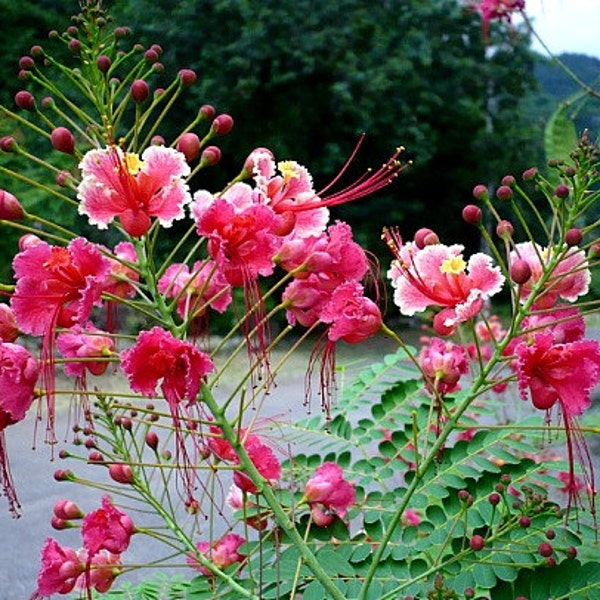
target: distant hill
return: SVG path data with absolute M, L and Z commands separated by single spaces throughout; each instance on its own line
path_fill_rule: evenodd
M 532 111 L 536 117 L 546 119 L 551 114 L 558 104 L 567 100 L 580 89 L 570 76 L 553 61 L 547 58 L 540 56 L 536 61 L 534 72 L 540 88 L 535 97 Z M 585 83 L 600 92 L 600 59 L 581 54 L 563 53 L 558 58 Z M 576 103 L 573 108 L 573 116 L 579 133 L 586 129 L 590 131 L 592 139 L 600 139 L 600 99 L 589 98 L 584 101 Z

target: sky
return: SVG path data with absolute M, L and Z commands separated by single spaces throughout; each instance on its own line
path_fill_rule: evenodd
M 534 25 L 534 29 L 553 53 L 571 52 L 585 54 L 600 58 L 600 0 L 526 0 L 526 13 Z M 543 53 L 542 47 L 534 39 L 533 44 L 534 49 Z

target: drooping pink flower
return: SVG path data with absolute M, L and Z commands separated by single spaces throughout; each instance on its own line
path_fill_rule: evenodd
M 293 326 L 297 323 L 307 328 L 311 327 L 318 322 L 322 311 L 331 297 L 331 291 L 325 288 L 316 274 L 310 274 L 308 278 L 296 278 L 287 285 L 282 295 L 282 299 L 286 307 L 286 316 L 289 324 Z
M 568 509 L 579 500 L 580 487 L 574 472 L 574 464 L 576 459 L 581 466 L 592 513 L 595 514 L 594 501 L 594 469 L 588 448 L 577 423 L 577 419 L 591 404 L 590 392 L 600 381 L 600 343 L 595 340 L 581 340 L 564 343 L 556 343 L 553 332 L 537 332 L 528 339 L 518 344 L 515 349 L 517 375 L 521 396 L 525 399 L 530 395 L 533 405 L 538 409 L 548 411 L 557 405 L 561 415 L 566 436 L 569 468 L 569 478 L 566 485 L 569 495 Z
M 276 231 L 282 219 L 268 206 L 260 202 L 259 193 L 246 184 L 236 183 L 221 196 L 214 198 L 206 192 L 196 192 L 192 206 L 192 214 L 196 220 L 198 234 L 208 238 L 208 252 L 216 262 L 228 282 L 234 286 L 246 286 L 260 276 L 269 276 L 274 270 L 274 257 L 281 244 L 281 238 Z
M 86 563 L 86 571 L 79 576 L 76 582 L 76 588 L 83 590 L 89 590 L 93 589 L 100 593 L 104 593 L 108 591 L 116 578 L 122 571 L 121 555 L 117 553 L 113 553 L 105 549 L 101 549 L 90 558 L 87 550 L 84 548 L 78 551 L 78 555 L 82 561 Z
M 510 256 L 511 263 L 517 260 L 525 261 L 529 265 L 531 272 L 531 277 L 520 287 L 520 295 L 521 301 L 527 300 L 531 294 L 533 289 L 547 272 L 549 262 L 560 256 L 560 260 L 548 276 L 542 290 L 538 290 L 535 300 L 537 308 L 549 308 L 555 305 L 559 298 L 572 303 L 579 297 L 588 293 L 591 275 L 585 252 L 575 246 L 563 249 L 553 248 L 544 248 L 531 242 L 524 242 L 516 245 Z
M 41 241 L 17 254 L 13 262 L 15 277 L 17 281 L 11 304 L 18 326 L 23 332 L 34 335 L 42 335 L 54 331 L 57 326 L 68 328 L 76 324 L 82 324 L 86 322 L 94 305 L 99 303 L 101 294 L 110 270 L 110 263 L 95 246 L 83 238 L 76 238 L 69 243 L 67 247 L 53 246 Z
M 134 285 L 139 281 L 139 273 L 131 266 L 136 264 L 138 259 L 135 248 L 131 242 L 120 242 L 115 247 L 112 256 L 108 256 L 111 267 L 110 273 L 105 284 L 103 291 L 119 298 L 133 297 L 136 292 Z
M 84 157 L 80 164 L 82 180 L 78 187 L 79 213 L 89 217 L 89 222 L 104 230 L 115 218 L 119 219 L 124 230 L 133 237 L 140 237 L 147 233 L 152 223 L 152 218 L 157 218 L 163 227 L 170 227 L 174 221 L 185 217 L 184 207 L 191 199 L 185 179 L 190 174 L 190 168 L 183 154 L 172 148 L 160 145 L 147 147 L 140 157 L 136 154 L 123 151 L 116 146 L 90 150 Z
M 95 376 L 101 375 L 105 372 L 109 363 L 106 359 L 114 353 L 114 341 L 107 333 L 96 328 L 92 323 L 88 322 L 83 327 L 78 325 L 67 331 L 62 332 L 57 336 L 56 343 L 58 349 L 64 358 L 70 360 L 64 364 L 64 371 L 68 376 L 81 377 L 85 374 L 87 368 Z M 100 359 L 93 362 L 94 357 Z M 76 359 L 85 359 L 80 361 Z
M 463 246 L 459 245 L 446 246 L 440 243 L 419 247 L 413 242 L 403 243 L 395 231 L 386 231 L 387 241 L 395 257 L 388 275 L 395 290 L 394 301 L 404 315 L 411 316 L 430 307 L 442 308 L 433 326 L 438 334 L 445 335 L 452 333 L 457 325 L 470 319 L 478 314 L 484 305 L 485 300 L 499 292 L 505 280 L 499 268 L 493 265 L 490 257 L 482 253 L 473 254 L 466 262 L 462 256 Z
M 158 282 L 158 290 L 167 297 L 177 299 L 177 312 L 183 320 L 200 318 L 209 307 L 222 314 L 232 302 L 232 296 L 230 286 L 215 262 L 215 260 L 195 261 L 191 270 L 186 264 L 176 263 L 169 266 Z
M 307 482 L 305 487 L 304 496 L 310 506 L 313 519 L 318 526 L 327 526 L 332 522 L 335 516 L 342 518 L 346 516 L 349 507 L 355 503 L 356 499 L 355 486 L 344 478 L 343 470 L 337 463 L 327 462 L 316 469 L 315 474 Z
M 432 338 L 422 347 L 418 360 L 425 377 L 425 382 L 428 388 L 435 391 L 442 397 L 459 389 L 459 381 L 462 375 L 466 374 L 469 369 L 466 351 L 462 346 L 439 338 Z
M 141 332 L 135 345 L 121 353 L 121 367 L 129 380 L 132 390 L 150 397 L 157 397 L 157 386 L 160 381 L 161 389 L 170 404 L 176 404 L 186 399 L 191 403 L 195 402 L 199 393 L 201 381 L 215 368 L 208 355 L 189 342 L 177 339 L 170 333 L 157 326 L 150 330 Z
M 378 306 L 371 300 L 364 296 L 364 287 L 356 281 L 349 281 L 342 284 L 333 291 L 329 300 L 320 312 L 319 319 L 324 323 L 328 324 L 327 333 L 329 340 L 335 342 L 341 340 L 352 344 L 362 342 L 375 334 L 381 329 L 382 317 Z
M 48 537 L 41 551 L 41 566 L 37 581 L 37 590 L 34 596 L 38 598 L 50 596 L 56 593 L 67 594 L 73 590 L 78 578 L 85 570 L 85 561 L 82 561 L 74 549 L 60 546 L 54 539 Z
M 136 531 L 132 520 L 127 514 L 114 506 L 109 496 L 103 496 L 101 508 L 88 513 L 83 520 L 81 530 L 84 546 L 91 557 L 95 556 L 99 551 L 104 550 L 114 554 L 120 554 L 128 548 L 131 537 Z
M 24 347 L 11 343 L 0 342 L 0 480 L 0 484 L 9 504 L 9 509 L 13 516 L 18 516 L 19 503 L 10 471 L 5 436 L 5 429 L 9 426 L 23 420 L 34 399 L 34 389 L 40 373 L 40 364 Z
M 219 569 L 223 570 L 234 564 L 242 562 L 246 557 L 238 552 L 239 548 L 246 542 L 245 538 L 235 533 L 228 533 L 216 542 L 212 543 L 205 541 L 198 542 L 196 546 L 198 553 L 202 555 L 215 565 Z M 194 554 L 189 554 L 187 558 L 188 565 L 202 574 L 206 576 L 212 576 L 212 572 L 206 567 L 202 565 Z

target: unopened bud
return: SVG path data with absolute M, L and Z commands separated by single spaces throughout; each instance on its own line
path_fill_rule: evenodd
M 160 135 L 156 135 L 151 138 L 150 144 L 154 146 L 164 146 L 166 142 L 165 141 L 164 137 Z
M 28 56 L 24 56 L 19 59 L 19 67 L 25 71 L 29 71 L 33 69 L 35 65 L 35 62 L 32 57 Z
M 221 151 L 218 147 L 214 146 L 207 146 L 203 151 L 201 157 L 201 164 L 204 166 L 214 166 L 220 161 L 221 157 Z
M 158 54 L 155 50 L 149 49 L 144 54 L 144 60 L 149 64 L 153 64 L 157 62 L 159 58 Z
M 514 228 L 510 221 L 505 220 L 501 220 L 496 227 L 496 234 L 501 238 L 507 240 L 511 238 L 514 232 Z
M 582 242 L 583 236 L 582 231 L 578 228 L 570 228 L 565 234 L 565 242 L 570 246 L 574 246 L 578 245 Z
M 226 114 L 219 114 L 213 121 L 211 128 L 214 133 L 221 136 L 227 135 L 233 127 L 233 119 L 230 115 Z
M 80 53 L 82 46 L 81 42 L 77 39 L 73 39 L 68 43 L 68 47 L 71 52 L 76 55 Z
M 60 152 L 67 154 L 73 154 L 75 147 L 75 139 L 72 133 L 66 127 L 56 127 L 51 134 L 51 142 L 53 147 Z
M 471 538 L 470 543 L 471 550 L 478 551 L 482 550 L 485 546 L 485 542 L 484 538 L 480 535 L 475 535 Z
M 16 143 L 15 139 L 11 136 L 3 136 L 0 140 L 0 149 L 4 152 L 12 152 L 16 147 Z
M 3 342 L 12 343 L 19 337 L 20 332 L 16 322 L 16 319 L 12 310 L 8 304 L 4 303 L 0 303 L 0 340 Z
M 472 225 L 476 225 L 480 223 L 482 219 L 482 210 L 477 206 L 470 204 L 463 207 L 462 214 L 463 220 L 467 223 Z
M 196 73 L 190 69 L 181 69 L 178 74 L 179 79 L 184 87 L 188 87 L 192 85 L 196 82 L 197 77 Z
M 524 171 L 522 175 L 522 179 L 527 182 L 534 181 L 538 173 L 538 170 L 535 166 Z
M 65 499 L 61 499 L 55 503 L 53 510 L 55 516 L 59 519 L 66 520 L 75 519 L 79 519 L 84 517 L 84 513 L 78 506 L 75 502 Z
M 25 90 L 21 90 L 15 94 L 14 100 L 17 107 L 23 110 L 29 111 L 33 111 L 35 108 L 35 98 L 30 92 Z
M 115 481 L 119 483 L 126 484 L 130 484 L 134 482 L 133 472 L 130 465 L 122 463 L 114 463 L 109 466 L 109 474 L 111 478 Z
M 141 103 L 145 101 L 148 97 L 149 93 L 149 86 L 144 80 L 138 79 L 131 83 L 130 94 L 133 99 L 136 103 Z
M 522 259 L 517 259 L 512 262 L 510 269 L 510 274 L 512 281 L 519 285 L 525 284 L 531 278 L 532 274 L 531 268 L 528 262 Z
M 38 244 L 42 241 L 39 237 L 33 234 L 24 234 L 19 240 L 18 245 L 21 252 L 25 250 L 30 247 L 34 246 Z
M 486 186 L 479 184 L 474 187 L 472 193 L 473 197 L 478 200 L 485 200 L 489 198 L 488 190 Z
M 184 154 L 187 162 L 190 163 L 196 159 L 200 151 L 200 139 L 195 133 L 189 132 L 182 135 L 177 142 L 177 150 Z
M 414 237 L 414 241 L 417 247 L 420 249 L 424 248 L 427 245 L 434 245 L 435 243 L 439 243 L 439 239 L 437 235 L 434 231 L 428 228 L 421 228 L 415 232 Z
M 38 45 L 33 45 L 30 49 L 30 53 L 32 57 L 36 58 L 41 57 L 45 54 L 44 53 L 42 46 Z
M 502 178 L 501 183 L 504 187 L 505 186 L 512 188 L 514 187 L 516 182 L 514 176 L 510 175 L 507 175 Z
M 555 189 L 554 193 L 556 197 L 563 199 L 568 197 L 570 193 L 570 190 L 568 186 L 564 184 L 559 184 Z
M 105 55 L 101 55 L 96 59 L 96 64 L 99 70 L 103 73 L 107 73 L 111 66 L 112 63 L 111 58 Z
M 211 105 L 206 104 L 200 107 L 199 113 L 203 118 L 205 120 L 211 121 L 215 118 L 216 112 L 215 108 Z
M 509 186 L 505 185 L 501 185 L 496 191 L 496 197 L 500 200 L 505 201 L 510 200 L 513 196 L 513 192 L 511 188 Z
M 72 174 L 68 171 L 64 170 L 57 173 L 57 174 L 55 178 L 56 183 L 61 187 L 66 187 L 68 182 L 68 181 L 72 179 Z
M 9 192 L 0 189 L 0 219 L 11 221 L 17 221 L 23 219 L 25 212 L 22 206 L 15 196 Z
M 145 437 L 145 441 L 148 446 L 153 450 L 157 449 L 159 443 L 159 439 L 157 434 L 153 431 L 148 431 Z
M 115 38 L 120 39 L 127 37 L 130 33 L 130 29 L 124 26 L 115 27 L 113 33 L 115 37 Z

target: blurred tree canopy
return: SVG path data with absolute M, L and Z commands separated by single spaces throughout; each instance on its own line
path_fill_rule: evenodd
M 247 154 L 256 146 L 268 146 L 278 159 L 294 159 L 310 168 L 318 190 L 334 177 L 364 131 L 368 137 L 348 177 L 348 182 L 369 167 L 379 167 L 399 144 L 407 148 L 405 156 L 415 164 L 377 197 L 335 209 L 334 216 L 351 222 L 360 242 L 379 255 L 387 255 L 379 239 L 382 225 L 400 225 L 403 236 L 409 237 L 422 225 L 435 229 L 446 242 L 478 243 L 460 219 L 460 208 L 471 200 L 471 188 L 478 183 L 497 182 L 507 172 L 519 173 L 541 159 L 542 124 L 529 120 L 520 108 L 535 84 L 533 74 L 534 58 L 526 35 L 506 24 L 493 24 L 487 44 L 483 38 L 480 18 L 457 0 L 340 0 L 330 3 L 311 0 L 122 0 L 104 3 L 115 17 L 115 24 L 131 26 L 136 43 L 162 45 L 165 82 L 183 67 L 195 69 L 199 78 L 162 134 L 170 141 L 203 103 L 208 103 L 233 116 L 236 123 L 232 134 L 222 139 L 223 167 L 191 184 L 216 190 L 238 172 Z M 16 3 L 0 0 L 3 11 L 1 76 L 15 84 L 8 87 L 12 95 L 18 87 L 16 61 L 34 43 L 30 35 L 37 34 L 44 45 L 48 29 L 64 30 L 78 7 L 77 2 L 51 0 Z

